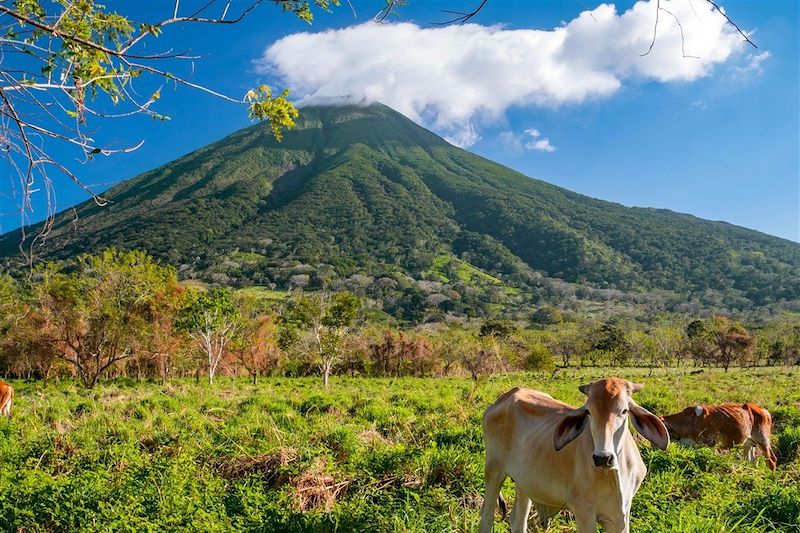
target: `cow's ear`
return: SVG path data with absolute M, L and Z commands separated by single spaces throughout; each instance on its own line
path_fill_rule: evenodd
M 585 429 L 588 412 L 585 408 L 579 408 L 568 414 L 557 426 L 554 433 L 554 447 L 556 451 L 559 451 L 570 442 L 578 437 Z
M 589 389 L 591 384 L 583 384 L 578 387 L 579 391 L 585 395 L 587 395 L 587 397 L 589 393 Z
M 670 440 L 668 431 L 662 420 L 657 417 L 631 400 L 629 404 L 630 417 L 635 429 L 655 446 L 664 451 L 668 447 Z

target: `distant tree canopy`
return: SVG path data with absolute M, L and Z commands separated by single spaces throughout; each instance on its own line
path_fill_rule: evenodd
M 545 306 L 536 310 L 531 317 L 531 322 L 538 324 L 547 325 L 558 324 L 563 321 L 563 315 L 559 309 L 553 307 Z
M 650 368 L 684 366 L 689 358 L 697 366 L 714 366 L 726 369 L 735 366 L 800 364 L 800 313 L 785 312 L 748 330 L 743 323 L 724 316 L 694 320 L 688 316 L 674 313 L 629 315 L 606 321 L 576 313 L 566 322 L 544 326 L 526 320 L 509 321 L 493 319 L 462 321 L 443 316 L 437 322 L 400 326 L 374 310 L 375 301 L 366 301 L 348 291 L 327 291 L 278 293 L 250 288 L 239 290 L 178 283 L 174 269 L 160 264 L 144 253 L 109 250 L 95 256 L 86 255 L 65 264 L 50 263 L 39 266 L 30 278 L 18 279 L 0 275 L 0 374 L 11 377 L 31 378 L 72 377 L 90 389 L 100 380 L 121 376 L 167 380 L 178 377 L 206 377 L 212 386 L 218 376 L 246 376 L 255 384 L 260 376 L 274 375 L 299 376 L 321 375 L 323 385 L 330 385 L 330 376 L 431 376 L 468 375 L 477 380 L 494 373 L 510 371 L 550 372 L 561 367 L 624 365 Z

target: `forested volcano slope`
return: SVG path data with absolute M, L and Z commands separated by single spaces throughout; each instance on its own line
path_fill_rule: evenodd
M 514 285 L 533 284 L 538 272 L 570 282 L 629 291 L 661 289 L 703 301 L 731 299 L 756 305 L 800 299 L 800 244 L 721 222 L 713 222 L 665 210 L 634 208 L 590 198 L 526 176 L 454 146 L 382 104 L 365 107 L 304 107 L 297 128 L 287 132 L 282 143 L 275 142 L 267 125 L 254 125 L 164 166 L 124 182 L 105 193 L 112 203 L 102 208 L 89 201 L 59 216 L 40 254 L 44 257 L 63 258 L 108 247 L 143 249 L 201 278 L 217 275 L 216 281 L 285 285 L 297 264 L 319 282 L 349 275 L 424 277 L 445 256 Z M 19 231 L 0 237 L 0 254 L 11 259 L 18 252 Z

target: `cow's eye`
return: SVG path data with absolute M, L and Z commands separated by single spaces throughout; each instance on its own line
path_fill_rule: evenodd
M 623 409 L 621 413 L 623 415 L 627 414 L 629 410 L 627 409 Z

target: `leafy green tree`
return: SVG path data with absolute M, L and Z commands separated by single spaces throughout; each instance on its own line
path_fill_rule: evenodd
M 572 360 L 576 357 L 589 351 L 589 346 L 586 334 L 576 325 L 572 326 L 563 325 L 551 333 L 553 334 L 545 340 L 552 354 L 561 356 L 562 366 L 569 367 Z
M 185 331 L 196 341 L 200 350 L 204 357 L 209 380 L 209 384 L 213 384 L 215 374 L 231 342 L 237 335 L 241 316 L 239 311 L 234 304 L 231 292 L 225 289 L 213 289 L 208 291 L 198 292 L 181 311 L 180 316 L 176 324 L 177 329 Z
M 41 324 L 42 334 L 58 348 L 59 357 L 72 365 L 87 388 L 93 387 L 105 371 L 117 363 L 131 357 L 142 345 L 150 334 L 149 307 L 154 299 L 177 284 L 175 269 L 161 266 L 145 253 L 140 251 L 122 252 L 115 250 L 108 250 L 98 256 L 84 255 L 79 258 L 73 272 L 65 273 L 57 265 L 49 264 L 40 270 L 33 288 Z
M 611 357 L 612 363 L 621 366 L 627 362 L 630 355 L 630 344 L 623 330 L 618 326 L 611 324 L 603 324 L 594 332 L 594 338 L 591 349 L 595 351 L 608 353 Z
M 681 351 L 683 344 L 683 334 L 678 328 L 665 324 L 660 324 L 643 331 L 633 331 L 630 336 L 630 341 L 633 350 L 641 363 L 649 367 L 651 372 L 655 367 L 666 367 Z
M 563 315 L 560 310 L 554 307 L 545 306 L 536 310 L 531 317 L 531 322 L 535 324 L 546 325 L 560 324 L 563 320 Z
M 694 320 L 687 325 L 685 332 L 684 352 L 690 355 L 695 362 L 695 364 L 708 362 L 713 348 L 711 331 L 705 321 L 701 320 Z
M 800 314 L 785 311 L 782 315 L 771 321 L 759 332 L 757 348 L 770 365 L 775 365 L 783 364 L 789 366 L 800 363 Z
M 484 322 L 481 326 L 479 335 L 482 337 L 490 336 L 499 339 L 503 339 L 507 338 L 515 332 L 516 328 L 514 324 L 506 321 L 491 319 Z
M 708 355 L 711 361 L 723 367 L 726 373 L 733 363 L 745 363 L 747 356 L 751 353 L 754 346 L 754 338 L 744 327 L 741 323 L 734 321 L 722 316 L 718 316 L 709 321 L 708 330 L 714 349 Z
M 340 356 L 343 343 L 357 323 L 361 307 L 361 300 L 354 294 L 347 292 L 342 292 L 331 295 L 315 294 L 309 295 L 301 294 L 290 302 L 282 317 L 283 327 L 291 332 L 288 337 L 293 339 L 297 348 L 316 361 L 321 369 L 324 387 L 328 386 L 330 374 L 336 361 Z

